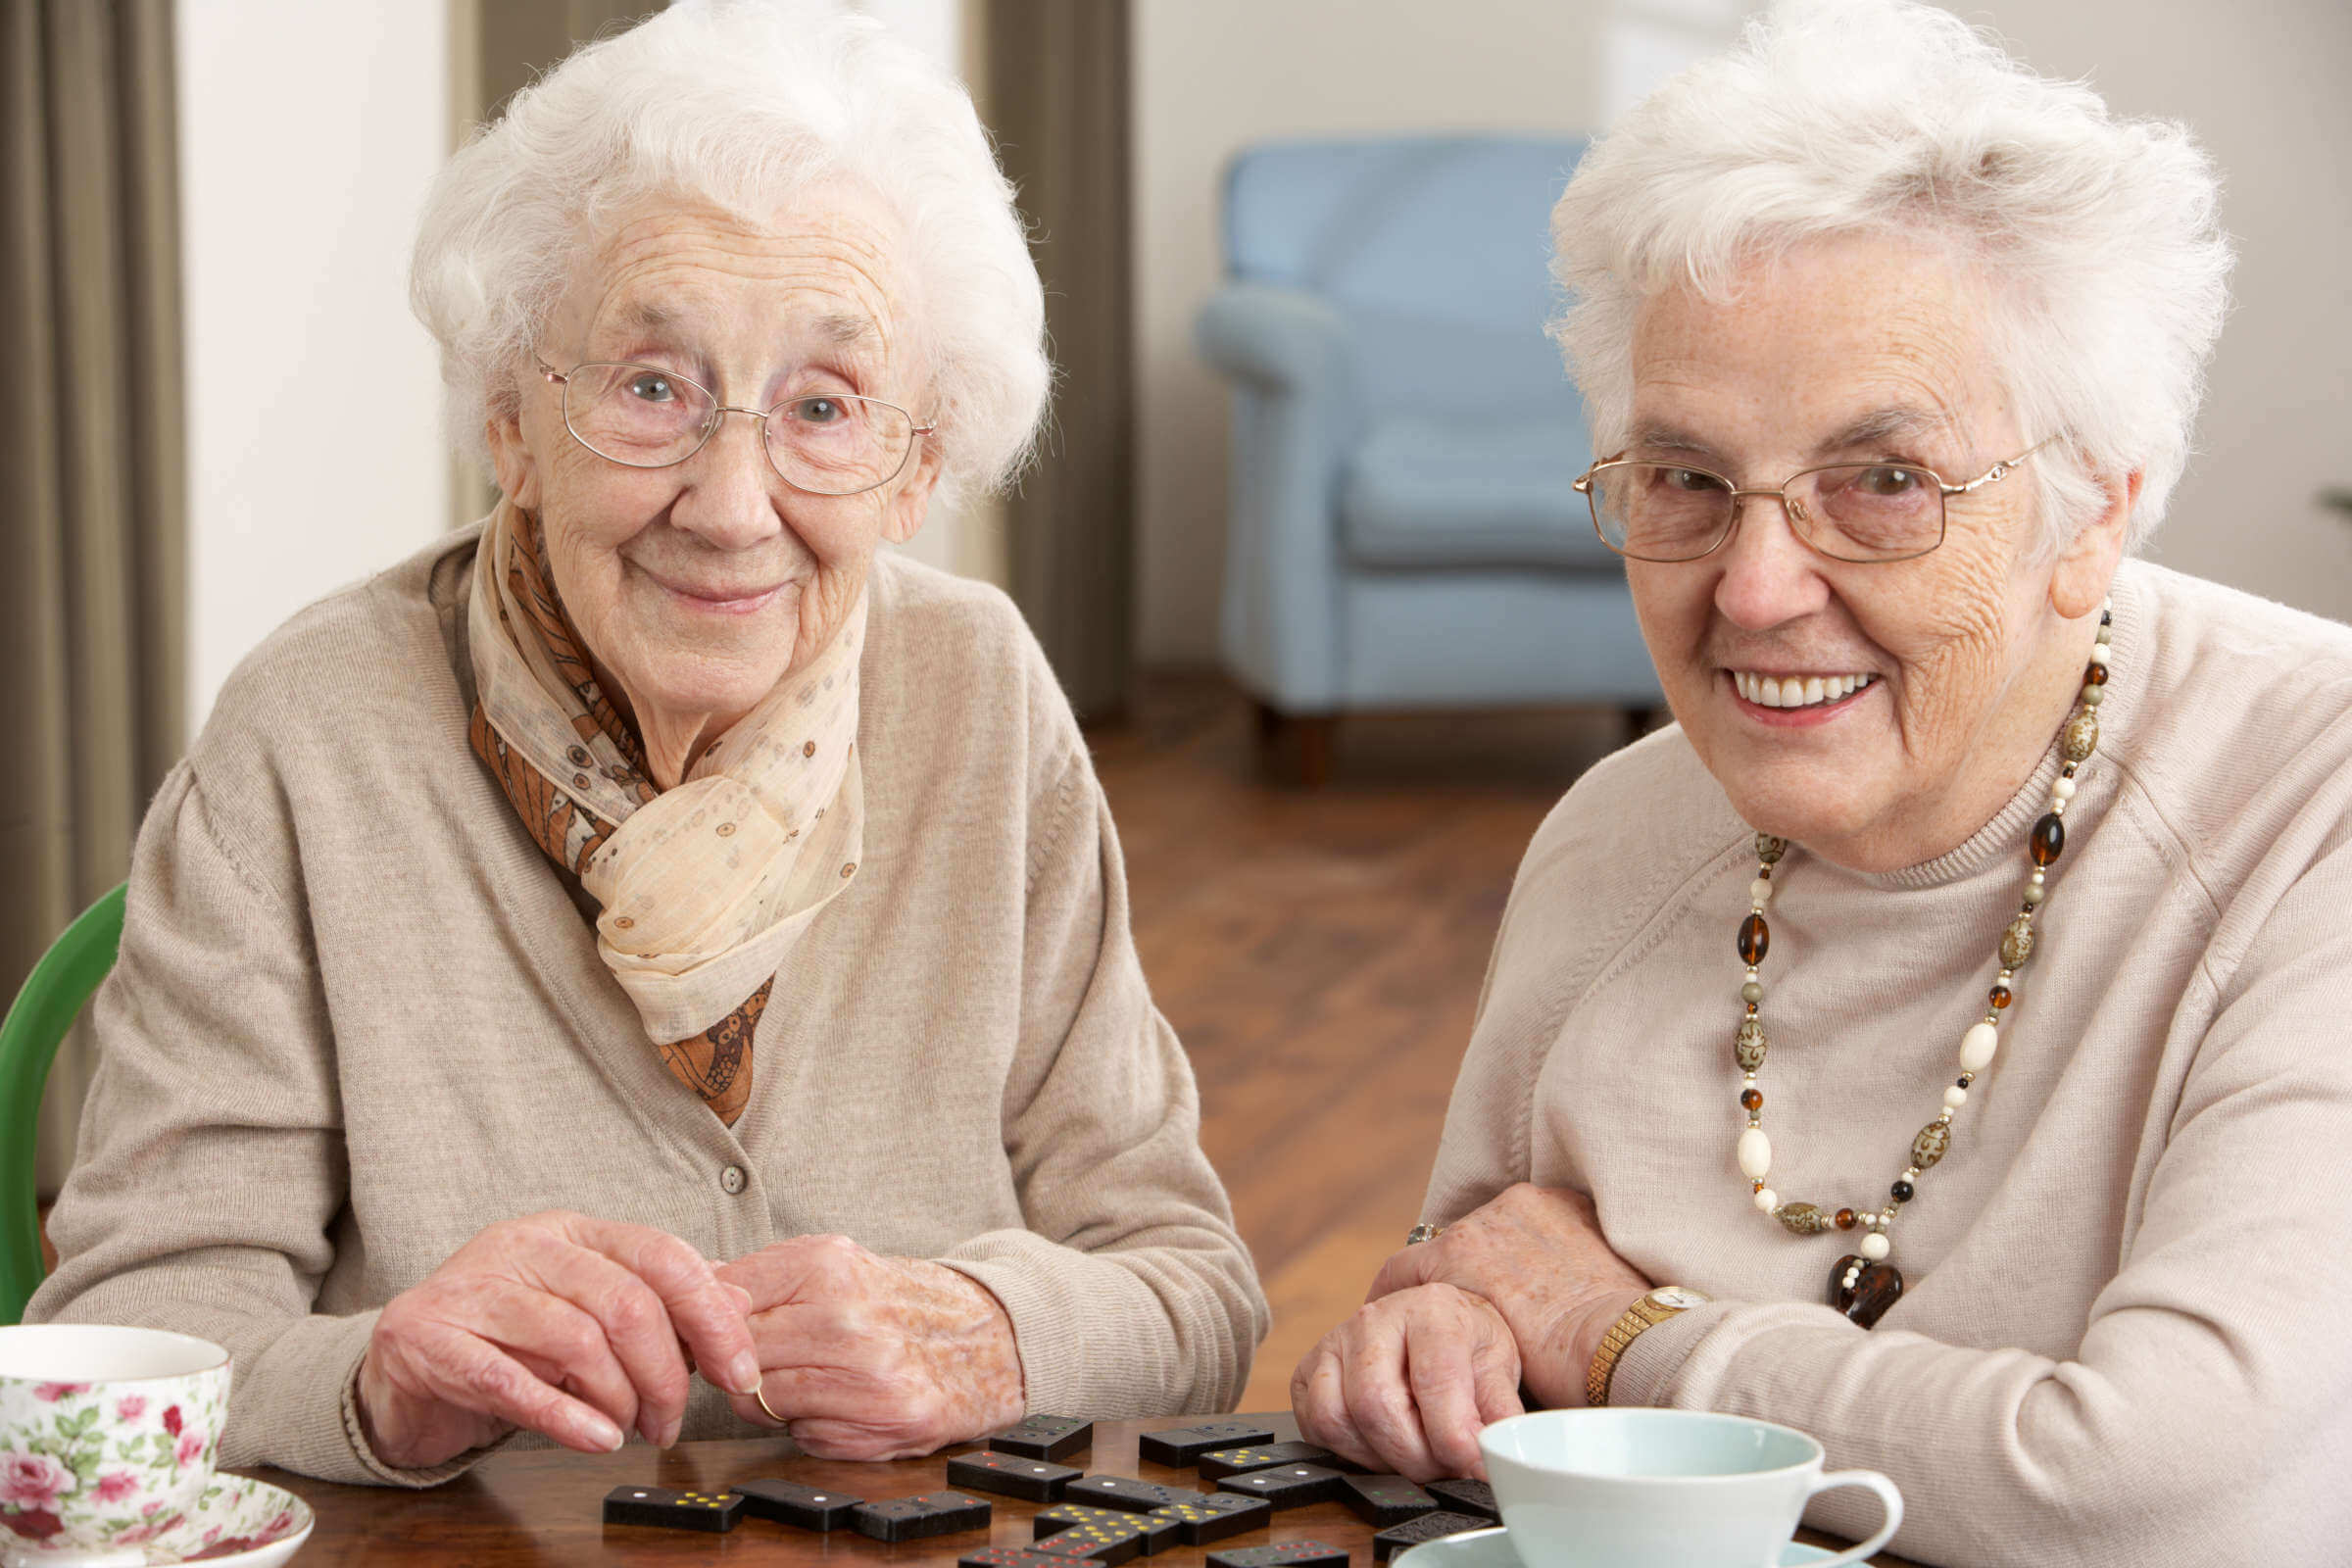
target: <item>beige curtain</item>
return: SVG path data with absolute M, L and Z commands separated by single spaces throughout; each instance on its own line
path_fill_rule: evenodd
M 1006 505 L 1011 593 L 1035 629 L 1079 714 L 1092 720 L 1114 716 L 1127 703 L 1132 672 L 1135 411 L 1130 204 L 1130 0 L 986 0 L 988 118 L 1033 234 L 1033 251 L 1047 289 L 1047 322 L 1060 376 L 1045 454 Z
M 8 996 L 71 917 L 124 875 L 143 805 L 183 748 L 184 469 L 176 221 L 172 0 L 0 0 L 0 304 L 10 359 L 0 392 L 0 987 Z M 69 1041 L 53 1069 L 41 1129 L 41 1186 L 52 1192 L 70 1162 L 73 1127 L 92 1064 L 86 1041 Z

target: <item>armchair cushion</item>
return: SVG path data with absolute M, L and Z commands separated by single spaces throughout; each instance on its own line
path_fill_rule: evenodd
M 1383 568 L 1538 567 L 1616 571 L 1620 562 L 1595 536 L 1586 503 L 1570 486 L 1588 462 L 1581 418 L 1565 409 L 1556 418 L 1391 415 L 1371 422 L 1345 461 L 1338 506 L 1346 556 L 1355 565 Z

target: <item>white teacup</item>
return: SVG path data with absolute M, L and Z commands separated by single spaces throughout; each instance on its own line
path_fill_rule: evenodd
M 1491 1424 L 1479 1435 L 1491 1484 L 1514 1548 L 1528 1568 L 1776 1568 L 1812 1495 L 1834 1488 L 1861 1485 L 1879 1494 L 1886 1519 L 1872 1538 L 1820 1565 L 1858 1562 L 1889 1540 L 1903 1517 L 1900 1494 L 1886 1476 L 1861 1469 L 1823 1474 L 1824 1448 L 1814 1439 L 1790 1428 L 1738 1416 L 1682 1410 L 1627 1407 L 1535 1412 Z
M 110 1568 L 146 1562 L 145 1544 L 182 1523 L 212 1483 L 230 1384 L 230 1356 L 221 1347 L 193 1337 L 150 1329 L 91 1325 L 0 1326 L 0 1560 L 9 1568 Z

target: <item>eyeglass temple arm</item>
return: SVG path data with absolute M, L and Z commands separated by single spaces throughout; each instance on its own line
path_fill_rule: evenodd
M 2027 459 L 2058 438 L 2054 436 L 2044 438 L 2014 458 L 1998 462 L 1984 474 L 1962 485 L 1941 485 L 1942 493 L 1947 496 L 1967 494 L 2004 477 Z

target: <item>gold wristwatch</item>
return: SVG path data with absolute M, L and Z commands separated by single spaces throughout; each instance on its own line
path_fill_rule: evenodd
M 1704 1294 L 1686 1287 L 1668 1285 L 1653 1290 L 1637 1300 L 1606 1332 L 1587 1371 L 1586 1390 L 1589 1406 L 1606 1407 L 1613 1373 L 1624 1351 L 1642 1332 L 1711 1298 Z

